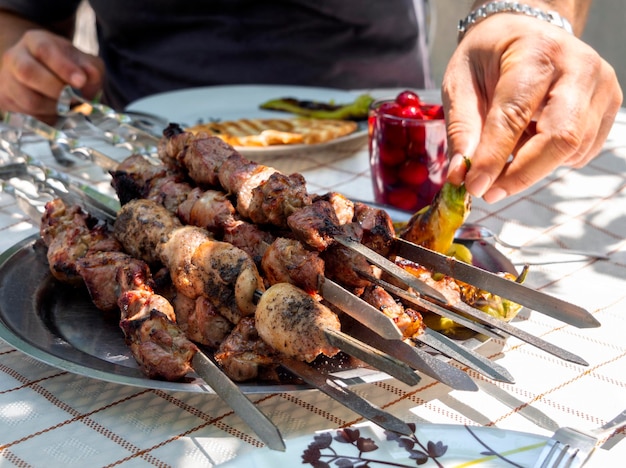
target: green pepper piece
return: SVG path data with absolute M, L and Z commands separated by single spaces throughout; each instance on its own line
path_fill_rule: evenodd
M 444 254 L 447 254 L 454 240 L 455 232 L 463 223 L 469 215 L 471 206 L 471 198 L 464 185 L 456 186 L 447 181 L 436 195 L 431 204 L 414 214 L 405 227 L 400 233 L 400 237 L 414 243 Z
M 293 98 L 281 98 L 268 101 L 260 105 L 260 109 L 283 111 L 306 117 L 320 119 L 347 120 L 363 120 L 367 119 L 370 105 L 374 100 L 370 95 L 364 94 L 358 96 L 352 103 L 346 104 L 339 104 L 300 100 Z

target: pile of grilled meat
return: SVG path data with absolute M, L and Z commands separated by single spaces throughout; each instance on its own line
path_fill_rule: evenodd
M 159 145 L 158 159 L 133 154 L 112 171 L 112 183 L 123 207 L 112 226 L 90 215 L 78 206 L 66 206 L 59 198 L 47 204 L 40 228 L 51 272 L 58 280 L 74 284 L 85 284 L 97 308 L 107 311 L 119 309 L 121 329 L 136 361 L 148 377 L 176 381 L 192 371 L 191 362 L 198 344 L 213 351 L 218 364 L 234 380 L 277 380 L 281 355 L 310 362 L 320 355 L 332 356 L 341 351 L 327 341 L 323 329 L 340 330 L 341 317 L 318 292 L 320 276 L 332 279 L 394 320 L 407 341 L 423 332 L 424 326 L 420 312 L 404 306 L 383 289 L 367 280 L 382 273 L 359 255 L 334 241 L 335 236 L 348 236 L 388 258 L 395 233 L 391 219 L 385 211 L 350 200 L 338 193 L 309 194 L 301 174 L 285 175 L 274 169 L 246 159 L 219 138 L 186 132 L 176 125 L 169 125 Z M 458 286 L 452 278 L 432 279 L 430 271 L 421 270 L 420 278 L 444 294 L 453 303 L 461 300 Z

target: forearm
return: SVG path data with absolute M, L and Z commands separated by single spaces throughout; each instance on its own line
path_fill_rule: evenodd
M 522 3 L 544 10 L 552 10 L 557 12 L 571 23 L 576 35 L 580 36 L 583 32 L 592 0 L 524 0 Z M 491 0 L 481 0 L 473 2 L 472 10 L 490 1 Z

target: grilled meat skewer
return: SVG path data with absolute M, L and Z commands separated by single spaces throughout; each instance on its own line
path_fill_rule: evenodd
M 244 396 L 236 385 L 224 375 L 210 359 L 200 352 L 177 325 L 173 307 L 166 298 L 154 293 L 149 266 L 142 261 L 119 251 L 98 251 L 88 244 L 91 239 L 95 245 L 112 245 L 102 239 L 113 239 L 112 234 L 100 224 L 90 227 L 95 220 L 76 206 L 66 210 L 62 201 L 58 199 L 48 203 L 41 227 L 42 237 L 49 249 L 62 249 L 64 243 L 69 242 L 71 256 L 66 256 L 70 270 L 83 277 L 95 304 L 106 309 L 113 307 L 112 293 L 118 295 L 117 304 L 121 313 L 120 326 L 131 351 L 143 372 L 149 377 L 174 381 L 179 380 L 195 368 L 205 380 L 250 426 L 271 449 L 285 451 L 285 445 L 277 428 L 248 398 Z M 56 252 L 49 252 L 50 257 L 58 260 L 59 256 Z M 95 235 L 89 235 L 92 229 L 96 230 Z M 55 272 L 59 268 L 50 268 Z
M 295 240 L 278 238 L 267 247 L 267 243 L 273 234 L 258 235 L 261 231 L 235 216 L 234 209 L 226 197 L 213 190 L 202 191 L 198 188 L 194 188 L 189 198 L 178 208 L 177 213 L 182 220 L 197 225 L 206 226 L 214 232 L 222 230 L 228 233 L 236 225 L 239 233 L 245 226 L 255 235 L 238 237 L 241 244 L 241 239 L 254 239 L 243 248 L 262 259 L 260 266 L 269 284 L 280 282 L 291 282 L 311 293 L 317 291 L 319 277 L 325 275 L 360 294 L 370 283 L 355 271 L 366 271 L 370 274 L 378 274 L 372 266 L 361 256 L 338 244 L 332 245 L 320 253 L 306 249 Z M 325 218 L 332 218 L 331 228 L 337 232 L 340 227 L 353 238 L 361 238 L 381 252 L 388 252 L 393 241 L 393 225 L 387 213 L 360 203 L 354 203 L 339 194 L 331 193 L 315 199 L 313 203 L 297 211 L 290 219 L 309 217 L 313 223 L 320 222 L 324 228 Z M 408 338 L 421 329 L 421 317 L 417 312 L 410 310 L 406 312 L 389 314 L 402 328 Z M 113 178 L 140 180 L 141 174 L 134 176 L 136 169 L 151 163 L 132 157 L 120 164 Z M 310 233 L 315 236 L 324 229 L 306 229 L 301 228 L 312 223 L 300 222 L 302 237 L 306 237 Z M 324 212 L 321 217 L 316 214 L 321 206 Z M 155 179 L 150 176 L 149 180 L 152 185 Z M 439 286 L 433 280 L 429 281 L 434 286 Z M 139 188 L 135 192 L 146 191 Z M 385 308 L 389 313 L 392 308 Z
M 118 238 L 128 250 L 140 253 L 144 246 L 150 246 L 169 270 L 176 289 L 181 293 L 191 298 L 204 297 L 212 303 L 236 325 L 252 312 L 260 326 L 258 330 L 259 336 L 272 347 L 278 345 L 280 353 L 310 362 L 321 353 L 331 357 L 340 350 L 329 344 L 327 333 L 333 332 L 338 335 L 340 326 L 337 316 L 302 290 L 292 285 L 273 286 L 274 290 L 285 292 L 285 296 L 278 301 L 275 293 L 265 294 L 263 284 L 253 262 L 243 251 L 226 243 L 213 240 L 206 230 L 191 226 L 177 227 L 177 218 L 161 206 L 150 200 L 133 200 L 122 207 L 113 227 Z M 234 379 L 255 370 L 258 356 L 248 351 L 238 354 L 224 348 L 232 346 L 230 339 L 217 353 L 216 358 L 233 357 L 247 368 L 231 373 Z M 386 357 L 384 370 L 406 382 L 417 383 L 416 375 L 407 365 Z M 360 355 L 376 366 L 383 356 L 379 353 L 375 355 Z M 158 235 L 149 234 L 151 218 L 156 225 L 154 230 Z M 261 295 L 260 303 L 256 306 L 249 297 Z M 234 363 L 224 363 L 224 368 L 233 370 Z M 161 230 L 173 228 L 168 235 Z M 324 319 L 315 320 L 318 315 Z M 171 220 L 163 222 L 167 216 Z M 248 367 L 242 358 L 247 359 Z
M 111 310 L 117 307 L 122 311 L 120 325 L 133 355 L 143 371 L 149 377 L 177 381 L 192 370 L 190 362 L 198 348 L 177 328 L 172 307 L 166 299 L 154 293 L 150 271 L 146 264 L 122 252 L 120 245 L 104 223 L 99 222 L 77 206 L 67 207 L 59 198 L 47 203 L 41 226 L 41 236 L 48 249 L 47 254 L 52 275 L 61 281 L 74 284 L 84 281 L 97 307 L 103 310 Z
M 347 238 L 337 218 L 332 205 L 324 199 L 313 199 L 306 191 L 306 182 L 300 174 L 283 175 L 274 169 L 248 160 L 230 148 L 220 148 L 216 145 L 211 145 L 211 151 L 192 151 L 194 156 L 198 161 L 190 159 L 189 150 L 196 142 L 213 138 L 205 135 L 190 139 L 183 136 L 181 128 L 172 123 L 164 133 L 164 137 L 184 140 L 187 145 L 160 145 L 162 151 L 173 150 L 176 154 L 159 154 L 162 160 L 176 164 L 178 170 L 182 170 L 198 184 L 218 180 L 220 185 L 226 192 L 235 196 L 237 200 L 235 208 L 242 216 L 255 222 L 271 223 L 282 228 L 289 227 L 297 239 L 322 252 L 338 241 L 345 247 L 355 250 L 382 269 L 400 277 L 410 287 L 421 294 L 446 304 L 446 298 L 435 289 L 410 276 L 401 274 L 401 270 L 385 257 L 352 242 L 340 242 Z
M 133 200 L 122 207 L 114 224 L 114 231 L 117 238 L 131 255 L 163 264 L 168 268 L 174 285 L 178 291 L 192 299 L 202 296 L 211 302 L 221 314 L 235 324 L 244 316 L 254 313 L 255 306 L 253 298 L 256 291 L 264 289 L 264 284 L 253 262 L 245 252 L 227 243 L 213 240 L 205 229 L 189 226 L 183 226 L 178 219 L 163 207 L 150 200 Z

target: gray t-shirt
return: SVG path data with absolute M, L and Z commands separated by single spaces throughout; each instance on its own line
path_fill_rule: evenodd
M 394 87 L 423 87 L 427 84 L 426 53 L 420 45 L 425 42 L 419 27 L 412 0 L 207 0 L 203 1 L 139 0 L 90 0 L 96 15 L 100 54 L 107 65 L 104 99 L 118 109 L 141 97 L 160 92 L 189 87 L 226 84 L 287 84 L 343 88 Z M 34 20 L 45 24 L 67 18 L 75 11 L 80 0 L 0 0 L 0 6 L 19 12 Z

